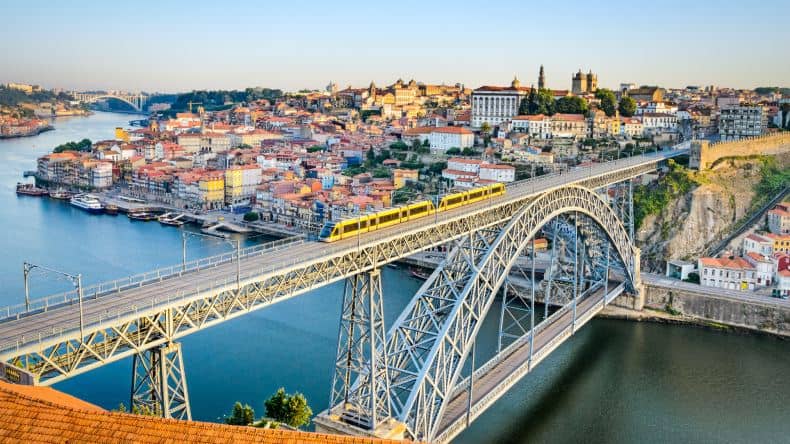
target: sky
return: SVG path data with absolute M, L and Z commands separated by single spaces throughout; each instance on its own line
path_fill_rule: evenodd
M 48 88 L 178 92 L 196 89 L 230 89 L 257 86 L 290 90 L 323 88 L 332 80 L 342 87 L 392 84 L 398 78 L 433 83 L 462 83 L 468 87 L 508 84 L 516 75 L 524 85 L 536 83 L 539 66 L 544 65 L 549 88 L 570 89 L 572 73 L 580 69 L 597 73 L 601 87 L 617 88 L 620 83 L 655 84 L 663 86 L 712 85 L 742 88 L 790 85 L 790 1 L 676 0 L 541 1 L 501 0 L 484 2 L 415 0 L 385 1 L 216 0 L 56 1 L 52 0 L 24 1 L 0 0 L 0 81 L 38 84 Z

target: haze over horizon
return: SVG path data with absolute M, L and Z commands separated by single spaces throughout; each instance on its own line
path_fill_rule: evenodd
M 0 16 L 7 18 L 0 32 L 3 66 L 0 83 L 22 82 L 63 89 L 111 89 L 177 92 L 198 89 L 233 89 L 258 86 L 290 90 L 323 88 L 332 80 L 341 87 L 390 84 L 399 78 L 430 83 L 462 83 L 470 87 L 508 84 L 516 74 L 524 86 L 536 83 L 539 65 L 544 64 L 549 88 L 570 89 L 571 74 L 579 69 L 597 73 L 602 87 L 616 88 L 620 83 L 653 84 L 670 87 L 718 85 L 739 88 L 763 86 L 790 86 L 790 59 L 784 46 L 790 39 L 790 8 L 785 1 L 773 0 L 751 4 L 666 0 L 646 4 L 617 0 L 600 9 L 580 1 L 551 4 L 529 5 L 509 0 L 478 7 L 460 7 L 458 3 L 430 4 L 408 0 L 389 7 L 354 0 L 335 7 L 300 1 L 264 6 L 245 0 L 229 3 L 197 1 L 165 4 L 146 1 L 119 4 L 85 0 L 67 4 L 42 1 L 33 6 L 16 3 L 0 5 Z

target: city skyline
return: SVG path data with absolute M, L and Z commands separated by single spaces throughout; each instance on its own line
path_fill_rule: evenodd
M 246 1 L 220 6 L 204 3 L 156 5 L 147 3 L 117 6 L 84 0 L 75 5 L 50 4 L 45 7 L 0 6 L 1 15 L 14 18 L 0 32 L 6 67 L 0 75 L 0 82 L 28 82 L 51 88 L 78 89 L 113 89 L 176 92 L 198 89 L 234 89 L 257 86 L 289 90 L 320 89 L 333 80 L 341 87 L 391 83 L 400 78 L 432 83 L 462 83 L 469 87 L 507 83 L 516 75 L 524 85 L 536 84 L 539 66 L 544 65 L 549 89 L 570 89 L 571 75 L 578 70 L 597 72 L 602 87 L 616 88 L 620 83 L 653 84 L 669 87 L 717 85 L 738 88 L 785 86 L 790 74 L 790 58 L 780 57 L 776 48 L 790 37 L 790 29 L 781 25 L 790 19 L 790 9 L 775 1 L 746 6 L 666 1 L 648 5 L 617 2 L 605 11 L 587 10 L 584 3 L 572 2 L 561 5 L 524 5 L 508 2 L 488 6 L 486 15 L 452 5 L 426 5 L 409 2 L 385 11 L 368 4 L 353 1 L 334 9 L 301 4 L 278 4 L 265 9 Z

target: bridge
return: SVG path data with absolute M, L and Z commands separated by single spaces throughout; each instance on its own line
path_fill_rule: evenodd
M 142 93 L 135 93 L 113 92 L 72 92 L 71 95 L 78 101 L 85 103 L 94 103 L 100 100 L 109 99 L 115 99 L 123 102 L 131 106 L 136 112 L 142 112 L 147 102 L 149 96 Z
M 518 380 L 620 293 L 639 294 L 639 251 L 633 245 L 631 190 L 634 177 L 655 171 L 667 159 L 688 152 L 680 146 L 674 149 L 547 175 L 511 184 L 504 195 L 330 244 L 310 242 L 300 237 L 193 261 L 0 309 L 0 375 L 20 383 L 49 385 L 127 357 L 133 357 L 132 406 L 146 406 L 166 417 L 191 418 L 185 370 L 178 338 L 338 281 L 346 281 L 330 407 L 315 419 L 319 429 L 361 435 L 402 437 L 431 442 L 448 442 Z M 384 326 L 380 267 L 425 249 L 447 247 L 447 257 L 388 329 Z M 516 291 L 507 278 L 518 257 L 531 254 L 531 241 L 538 235 L 552 238 L 552 258 L 539 283 L 532 269 L 530 294 Z M 483 366 L 466 366 L 482 321 L 497 300 L 501 300 L 498 354 Z M 538 313 L 534 307 L 535 293 L 543 291 L 545 300 L 564 304 L 558 311 Z M 465 367 L 475 369 L 464 378 Z

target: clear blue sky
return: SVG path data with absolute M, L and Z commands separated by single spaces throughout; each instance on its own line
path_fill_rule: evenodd
M 40 84 L 46 87 L 179 91 L 200 88 L 234 88 L 264 86 L 287 89 L 322 88 L 331 80 L 345 85 L 389 84 L 399 77 L 434 83 L 459 82 L 474 87 L 484 84 L 507 84 L 515 73 L 525 85 L 536 82 L 539 65 L 544 63 L 550 88 L 569 89 L 571 73 L 579 69 L 597 71 L 601 86 L 615 87 L 622 82 L 680 87 L 691 84 L 748 87 L 763 85 L 790 86 L 790 0 L 732 1 L 686 0 L 620 1 L 544 1 L 504 0 L 483 2 L 381 1 L 201 1 L 142 0 L 130 1 L 1 1 L 0 10 L 0 82 L 16 81 Z

